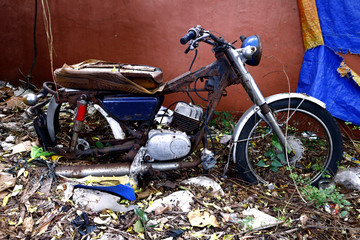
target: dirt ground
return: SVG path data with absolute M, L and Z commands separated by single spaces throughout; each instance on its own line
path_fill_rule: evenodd
M 73 179 L 54 177 L 54 166 L 80 164 L 63 158 L 55 159 L 51 157 L 31 158 L 31 146 L 36 144 L 36 134 L 21 98 L 14 96 L 14 89 L 2 85 L 0 89 L 0 142 L 19 147 L 6 150 L 6 144 L 1 146 L 0 157 L 0 173 L 2 178 L 0 182 L 0 197 L 2 205 L 0 209 L 0 239 L 213 239 L 360 239 L 360 198 L 358 190 L 338 185 L 335 194 L 319 203 L 319 196 L 309 200 L 300 195 L 301 191 L 291 184 L 272 187 L 261 185 L 253 185 L 238 179 L 232 165 L 224 177 L 223 171 L 230 150 L 226 145 L 216 144 L 219 153 L 216 167 L 205 173 L 201 167 L 191 169 L 160 173 L 146 176 L 140 181 L 136 193 L 136 201 L 130 201 L 118 197 L 118 202 L 126 207 L 137 206 L 137 210 L 131 210 L 127 212 L 108 209 L 94 211 L 78 203 L 68 188 Z M 343 124 L 344 154 L 340 169 L 359 168 L 360 151 L 353 136 L 352 126 Z M 154 212 L 144 211 L 157 200 L 181 191 L 191 192 L 193 201 L 190 205 L 190 211 L 185 211 L 178 205 L 169 206 L 163 205 Z M 200 176 L 207 176 L 221 186 L 223 194 L 210 187 L 203 187 L 196 185 L 186 185 L 181 181 Z M 246 215 L 245 210 L 255 209 L 264 214 L 276 218 L 276 223 L 271 226 L 254 227 L 255 214 Z M 81 164 L 94 164 L 107 161 L 102 159 L 81 160 Z M 193 158 L 199 157 L 195 154 Z

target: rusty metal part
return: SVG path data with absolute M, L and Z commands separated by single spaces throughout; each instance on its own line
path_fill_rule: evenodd
M 124 143 L 120 145 L 105 147 L 101 149 L 97 149 L 77 150 L 73 151 L 75 152 L 67 151 L 70 149 L 60 148 L 49 148 L 49 151 L 55 152 L 64 156 L 68 159 L 75 159 L 80 157 L 89 156 L 101 156 L 113 153 L 116 153 L 128 151 L 132 148 L 135 143 L 134 141 L 130 141 Z
M 159 162 L 149 163 L 145 163 L 145 168 L 141 170 L 143 171 L 147 171 L 150 169 L 161 171 L 166 171 L 182 169 L 195 167 L 199 165 L 201 163 L 201 159 L 198 159 L 198 160 L 191 162 L 178 161 L 176 162 Z
M 216 76 L 226 82 L 226 86 L 233 84 L 235 84 L 231 82 L 233 76 L 231 68 L 226 59 L 225 56 L 222 55 L 214 62 L 194 72 L 187 72 L 167 82 L 163 91 L 166 95 L 168 93 L 183 92 L 188 91 L 188 86 L 193 83 L 199 78 L 204 78 L 212 76 Z
M 113 153 L 127 151 L 131 149 L 133 147 L 134 143 L 135 142 L 126 142 L 125 144 L 107 147 L 105 147 L 101 149 L 90 149 L 82 151 L 75 151 L 75 155 L 78 156 L 99 156 L 108 154 Z
M 95 176 L 114 176 L 129 175 L 130 173 L 131 162 L 126 162 L 124 163 L 115 163 L 109 164 L 89 165 L 67 166 L 60 166 L 55 168 L 55 173 L 57 176 L 72 177 L 76 178 L 79 177 L 85 177 L 90 175 Z M 163 162 L 147 163 L 143 163 L 141 167 L 141 173 L 145 173 L 151 170 L 165 171 L 196 167 L 201 163 L 201 159 L 191 162 L 176 161 L 172 162 Z
M 134 146 L 132 148 L 127 154 L 125 158 L 126 161 L 130 161 L 133 160 L 141 146 L 138 144 L 134 144 Z

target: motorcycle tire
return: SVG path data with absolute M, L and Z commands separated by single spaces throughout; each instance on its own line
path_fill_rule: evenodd
M 281 128 L 286 134 L 287 141 L 292 147 L 293 151 L 286 156 L 285 152 L 279 143 L 276 136 L 262 118 L 255 114 L 247 120 L 237 140 L 236 153 L 237 170 L 243 179 L 252 183 L 268 183 L 287 184 L 295 182 L 303 184 L 311 184 L 316 186 L 321 179 L 325 178 L 329 178 L 335 175 L 341 160 L 343 150 L 341 132 L 335 120 L 329 112 L 324 108 L 310 101 L 295 98 L 279 100 L 269 104 L 272 111 Z

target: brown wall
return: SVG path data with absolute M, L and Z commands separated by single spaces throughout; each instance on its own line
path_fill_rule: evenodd
M 164 73 L 164 80 L 169 80 L 187 71 L 193 57 L 193 53 L 183 54 L 185 47 L 179 44 L 179 38 L 185 34 L 190 27 L 200 24 L 205 28 L 221 33 L 229 41 L 237 40 L 241 34 L 248 35 L 259 34 L 263 41 L 263 57 L 259 67 L 249 67 L 262 92 L 265 96 L 288 91 L 288 82 L 282 70 L 285 70 L 290 80 L 290 89 L 295 92 L 304 52 L 298 9 L 296 0 L 171 0 L 153 0 L 149 1 L 139 0 L 79 0 L 75 1 L 53 0 L 49 1 L 51 14 L 52 32 L 56 54 L 54 61 L 54 68 L 61 67 L 63 63 L 73 64 L 91 58 L 121 62 L 143 64 L 160 67 Z M 1 49 L 0 80 L 19 85 L 18 79 L 22 77 L 18 71 L 18 67 L 27 75 L 33 59 L 33 29 L 34 1 L 0 0 Z M 42 11 L 41 1 L 38 1 L 37 41 L 38 55 L 33 75 L 33 82 L 39 87 L 43 81 L 51 80 L 51 74 Z M 228 88 L 228 96 L 221 102 L 219 109 L 230 111 L 243 112 L 251 105 L 240 85 Z M 199 54 L 193 70 L 210 63 L 214 60 L 210 46 L 199 46 Z M 189 101 L 185 96 L 175 95 L 166 100 L 165 105 L 179 98 Z

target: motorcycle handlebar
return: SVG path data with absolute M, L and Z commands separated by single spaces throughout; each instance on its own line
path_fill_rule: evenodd
M 183 45 L 184 45 L 189 41 L 192 39 L 194 39 L 196 36 L 196 32 L 193 30 L 189 30 L 187 34 L 180 39 L 180 43 Z

